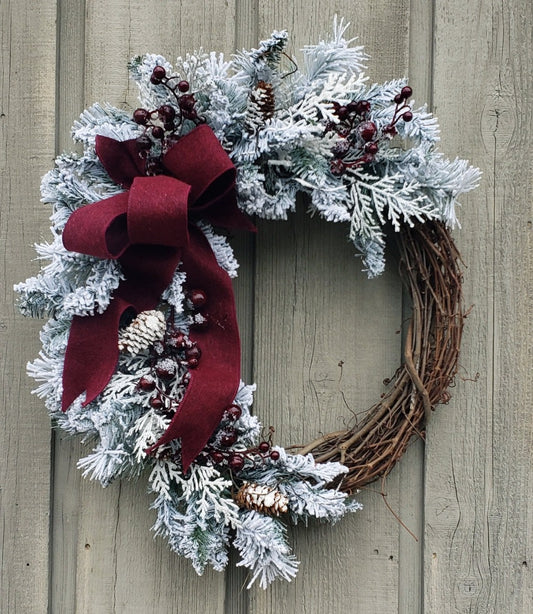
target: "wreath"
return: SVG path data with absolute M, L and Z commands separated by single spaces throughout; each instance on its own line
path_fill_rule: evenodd
M 448 160 L 437 151 L 438 125 L 426 107 L 414 108 L 411 87 L 403 80 L 369 85 L 363 71 L 366 58 L 362 48 L 345 39 L 346 24 L 335 21 L 332 37 L 304 49 L 303 69 L 286 55 L 287 32 L 275 32 L 256 49 L 239 53 L 228 63 L 222 55 L 198 53 L 178 60 L 175 68 L 158 54 L 134 58 L 128 68 L 139 87 L 141 106 L 132 113 L 99 103 L 84 111 L 73 127 L 73 139 L 83 145 L 83 154 L 62 154 L 42 181 L 42 201 L 51 207 L 52 242 L 36 245 L 39 257 L 48 261 L 39 274 L 16 286 L 23 315 L 49 318 L 41 332 L 42 352 L 27 368 L 57 428 L 93 444 L 92 452 L 77 463 L 85 475 L 106 486 L 117 478 L 147 476 L 156 515 L 155 534 L 166 537 L 173 551 L 189 558 L 199 575 L 208 564 L 220 571 L 227 565 L 230 544 L 238 550 L 241 565 L 250 570 L 250 587 L 257 578 L 263 588 L 278 576 L 290 580 L 299 566 L 287 543 L 286 526 L 313 518 L 333 522 L 362 506 L 352 497 L 363 485 L 388 474 L 414 435 L 421 435 L 433 407 L 450 399 L 447 390 L 456 374 L 463 322 L 460 258 L 449 231 L 455 224 L 456 196 L 475 187 L 480 173 L 463 160 Z M 240 381 L 240 346 L 231 281 L 239 267 L 223 230 L 255 231 L 248 215 L 284 220 L 294 209 L 297 194 L 304 194 L 311 212 L 330 222 L 343 222 L 370 278 L 384 270 L 386 238 L 394 235 L 399 241 L 401 273 L 411 297 L 413 313 L 405 335 L 404 360 L 381 399 L 351 428 L 323 436 L 304 446 L 282 449 L 251 412 L 254 387 Z

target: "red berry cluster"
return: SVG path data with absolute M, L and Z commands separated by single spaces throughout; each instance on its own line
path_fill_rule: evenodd
M 150 79 L 152 84 L 162 86 L 169 90 L 175 98 L 177 106 L 165 104 L 154 110 L 139 108 L 134 111 L 133 118 L 136 123 L 145 127 L 143 134 L 136 140 L 140 156 L 147 159 L 147 174 L 156 174 L 160 173 L 160 158 L 150 159 L 150 152 L 155 142 L 161 142 L 161 154 L 173 146 L 178 140 L 177 132 L 184 120 L 190 120 L 198 124 L 204 121 L 198 114 L 195 108 L 196 101 L 194 95 L 190 93 L 190 85 L 188 81 L 182 79 L 178 76 L 167 76 L 166 69 L 162 66 L 156 65 L 153 70 Z
M 330 169 L 333 175 L 339 176 L 343 175 L 347 168 L 357 168 L 374 161 L 376 155 L 379 151 L 381 141 L 385 138 L 390 139 L 397 134 L 396 124 L 400 119 L 407 122 L 413 120 L 413 114 L 407 101 L 413 93 L 411 87 L 405 86 L 394 98 L 396 106 L 391 122 L 380 130 L 374 122 L 369 119 L 371 108 L 370 102 L 366 100 L 352 101 L 345 105 L 333 101 L 334 113 L 339 120 L 338 124 L 330 121 L 326 126 L 326 134 L 330 132 L 336 132 L 341 138 L 332 149 L 333 158 L 330 163 Z
M 198 368 L 202 353 L 200 347 L 181 331 L 174 328 L 172 323 L 175 318 L 171 317 L 169 326 L 162 342 L 154 346 L 151 351 L 151 371 L 149 376 L 142 377 L 137 384 L 137 388 L 145 392 L 153 393 L 149 402 L 151 407 L 167 416 L 172 417 L 178 407 L 180 400 L 174 397 L 172 392 L 176 387 L 174 380 L 186 367 L 187 371 L 182 377 L 178 387 L 185 388 L 190 380 L 188 370 Z M 199 312 L 207 304 L 207 295 L 203 290 L 195 289 L 187 293 L 188 306 L 195 312 Z M 202 327 L 208 323 L 207 317 L 203 316 Z
M 174 395 L 175 386 L 174 381 L 180 372 L 180 366 L 185 366 L 189 369 L 198 367 L 201 351 L 199 347 L 180 331 L 171 331 L 165 338 L 162 344 L 153 350 L 151 373 L 147 376 L 142 377 L 137 384 L 137 388 L 142 391 L 152 393 L 149 403 L 152 408 L 169 417 L 173 416 L 179 404 L 179 400 Z M 178 387 L 185 388 L 191 378 L 186 372 L 182 377 Z
M 209 459 L 213 464 L 227 467 L 234 472 L 237 473 L 244 468 L 246 460 L 250 461 L 254 466 L 268 459 L 276 461 L 281 457 L 277 450 L 272 450 L 271 431 L 268 441 L 262 441 L 258 446 L 242 450 L 231 450 L 230 448 L 238 442 L 239 435 L 238 428 L 234 425 L 242 415 L 242 409 L 237 405 L 233 404 L 227 408 L 224 414 L 222 422 L 222 427 L 204 451 L 200 462 L 207 462 Z
M 150 375 L 141 377 L 137 384 L 137 389 L 150 394 L 149 404 L 157 412 L 171 419 L 177 410 L 183 395 L 178 392 L 186 387 L 190 380 L 189 370 L 197 368 L 200 362 L 202 353 L 198 343 L 191 340 L 188 335 L 174 327 L 174 313 L 171 312 L 167 329 L 163 340 L 151 349 Z M 263 441 L 256 447 L 240 450 L 232 449 L 239 439 L 240 431 L 237 423 L 242 414 L 242 410 L 238 405 L 232 404 L 225 410 L 220 426 L 206 447 L 195 462 L 204 465 L 210 463 L 223 466 L 236 473 L 243 469 L 247 460 L 254 465 L 267 459 L 278 460 L 280 456 L 279 452 L 272 449 L 272 428 L 268 441 Z M 208 304 L 208 298 L 205 292 L 199 289 L 191 289 L 186 294 L 186 307 L 191 314 L 191 329 L 209 327 L 210 321 L 205 309 Z M 166 453 L 178 462 L 178 458 L 173 452 Z

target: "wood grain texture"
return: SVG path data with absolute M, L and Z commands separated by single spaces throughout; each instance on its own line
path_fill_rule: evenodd
M 1 106 L 0 111 L 0 191 L 1 195 L 0 236 L 2 271 L 0 278 L 0 333 L 2 342 L 0 399 L 2 420 L 0 443 L 2 458 L 0 469 L 1 574 L 0 612 L 9 612 L 41 613 L 46 611 L 48 596 L 48 563 L 50 476 L 50 428 L 46 413 L 38 410 L 40 402 L 30 395 L 31 384 L 25 373 L 26 362 L 37 355 L 39 322 L 28 322 L 17 313 L 12 285 L 37 272 L 32 243 L 42 238 L 41 230 L 46 223 L 48 213 L 39 203 L 40 177 L 49 167 L 53 158 L 55 137 L 55 2 L 48 0 L 32 2 L 3 2 L 0 6 L 2 69 L 0 77 Z
M 258 31 L 262 38 L 269 35 L 273 29 L 288 30 L 290 37 L 288 51 L 298 58 L 300 50 L 305 44 L 313 44 L 330 34 L 335 14 L 351 24 L 347 36 L 358 39 L 355 44 L 364 45 L 366 53 L 370 56 L 368 76 L 371 82 L 378 82 L 406 75 L 408 66 L 410 4 L 408 0 L 399 0 L 393 3 L 384 0 L 356 3 L 349 0 L 334 0 L 326 3 L 306 0 L 298 0 L 291 2 L 284 0 L 271 0 L 259 3 Z
M 425 599 L 426 613 L 471 612 L 480 614 L 530 612 L 533 606 L 532 547 L 533 516 L 530 503 L 533 493 L 532 466 L 532 369 L 531 335 L 533 322 L 532 177 L 532 43 L 530 26 L 533 16 L 531 3 L 517 0 L 505 4 L 488 1 L 436 3 L 435 31 L 434 104 L 443 129 L 443 149 L 470 158 L 484 173 L 480 189 L 464 200 L 461 215 L 463 230 L 456 235 L 468 267 L 465 277 L 466 300 L 475 306 L 467 322 L 461 361 L 463 378 L 478 378 L 476 382 L 459 378 L 453 403 L 433 419 L 428 437 L 426 475 Z
M 528 0 L 476 1 L 375 0 L 371 3 L 263 0 L 72 0 L 3 1 L 0 8 L 3 67 L 0 90 L 0 176 L 2 195 L 0 234 L 4 267 L 1 279 L 2 405 L 0 512 L 2 523 L 1 613 L 91 614 L 157 612 L 240 614 L 351 612 L 359 614 L 528 614 L 533 606 L 533 420 L 532 352 L 533 304 L 532 114 L 533 8 Z M 199 47 L 231 53 L 236 48 L 253 47 L 274 29 L 289 29 L 292 54 L 329 31 L 335 12 L 353 22 L 350 31 L 370 53 L 370 81 L 381 81 L 409 73 L 417 101 L 430 101 L 441 122 L 444 152 L 469 158 L 485 172 L 480 189 L 464 200 L 460 213 L 463 229 L 455 234 L 468 267 L 465 273 L 466 302 L 475 306 L 467 321 L 459 375 L 452 402 L 432 416 L 426 446 L 415 443 L 387 481 L 388 502 L 422 540 L 416 544 L 384 507 L 377 484 L 359 495 L 366 508 L 333 528 L 316 525 L 291 531 L 295 552 L 302 562 L 296 581 L 244 592 L 245 571 L 232 569 L 198 578 L 187 561 L 180 559 L 148 531 L 154 520 L 143 482 L 114 484 L 106 489 L 82 479 L 75 462 L 91 450 L 56 433 L 52 447 L 48 421 L 42 402 L 30 396 L 24 364 L 38 353 L 38 323 L 15 314 L 12 284 L 38 271 L 31 243 L 48 238 L 48 209 L 39 205 L 38 180 L 51 166 L 55 150 L 71 149 L 70 125 L 83 108 L 99 100 L 134 109 L 137 92 L 128 79 L 126 64 L 131 56 L 147 52 L 161 53 L 170 59 Z M 276 442 L 304 443 L 320 432 L 337 428 L 374 402 L 401 359 L 400 330 L 407 314 L 392 257 L 388 272 L 379 280 L 367 281 L 345 237 L 346 228 L 308 218 L 303 202 L 288 222 L 261 222 L 256 243 L 249 237 L 238 237 L 234 244 L 241 267 L 235 286 L 243 346 L 243 376 L 258 383 L 255 410 L 265 426 L 276 426 Z
M 256 304 L 254 365 L 257 384 L 256 409 L 264 424 L 276 426 L 276 440 L 283 444 L 307 443 L 320 433 L 338 429 L 377 400 L 383 389 L 383 378 L 391 376 L 401 360 L 400 331 L 402 323 L 402 293 L 393 258 L 386 274 L 379 280 L 368 281 L 346 237 L 347 229 L 305 215 L 305 203 L 299 203 L 299 211 L 286 222 L 266 222 L 259 225 L 256 255 Z M 297 557 L 302 561 L 299 574 L 291 584 L 278 583 L 266 592 L 257 589 L 252 592 L 250 612 L 274 612 L 280 602 L 290 611 L 311 613 L 324 611 L 393 612 L 398 610 L 399 525 L 382 501 L 378 483 L 359 495 L 366 509 L 331 529 L 316 525 L 291 531 Z M 371 55 L 370 80 L 383 80 L 407 72 L 409 3 L 376 2 L 371 5 L 347 3 L 272 2 L 260 4 L 259 24 L 261 37 L 267 36 L 273 28 L 286 28 L 290 35 L 289 52 L 300 58 L 299 49 L 331 31 L 334 13 L 353 23 L 347 35 L 357 37 Z M 400 474 L 396 472 L 390 476 L 385 487 L 390 505 L 399 513 Z M 416 480 L 404 485 L 411 501 L 417 488 Z

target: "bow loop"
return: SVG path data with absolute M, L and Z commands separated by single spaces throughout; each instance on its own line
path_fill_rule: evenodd
M 73 212 L 70 217 L 63 231 L 62 237 L 63 245 L 67 250 L 94 256 L 101 258 L 118 259 L 129 245 L 126 227 L 126 215 L 128 207 L 128 193 L 125 192 L 101 201 L 87 205 Z
M 191 185 L 191 195 L 192 205 L 189 213 L 193 220 L 205 219 L 218 227 L 256 232 L 255 228 L 248 218 L 238 209 L 235 189 L 236 169 L 210 128 L 205 124 L 199 126 L 178 141 L 163 157 L 163 164 L 170 174 Z M 204 170 L 207 162 L 209 168 L 209 175 Z M 205 152 L 209 152 L 208 162 L 206 158 Z M 224 203 L 223 209 L 219 205 L 220 201 Z
M 101 135 L 96 135 L 95 148 L 97 155 L 110 177 L 117 183 L 125 188 L 129 187 L 135 177 L 145 175 L 146 162 L 140 155 L 136 139 L 132 139 L 127 141 L 120 141 Z
M 203 123 L 182 138 L 163 156 L 163 164 L 170 174 L 191 185 L 191 199 L 199 206 L 204 206 L 209 203 L 213 204 L 216 199 L 230 187 L 234 188 L 236 173 L 235 167 L 210 128 Z M 235 200 L 235 193 L 233 188 L 231 197 Z M 207 164 L 210 173 L 204 172 Z M 206 152 L 209 152 L 209 156 L 206 160 Z

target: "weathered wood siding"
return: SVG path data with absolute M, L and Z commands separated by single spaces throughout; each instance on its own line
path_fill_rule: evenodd
M 532 183 L 533 11 L 530 0 L 441 0 L 305 1 L 252 0 L 4 0 L 0 3 L 2 56 L 0 126 L 0 246 L 4 262 L 1 280 L 2 404 L 0 507 L 2 530 L 0 611 L 4 614 L 210 613 L 237 614 L 350 612 L 356 614 L 526 614 L 533 611 L 532 415 L 533 241 Z M 81 479 L 75 465 L 83 446 L 51 432 L 44 408 L 32 395 L 24 364 L 39 352 L 38 323 L 21 318 L 15 311 L 12 284 L 38 271 L 31 244 L 46 237 L 48 210 L 39 203 L 39 181 L 58 151 L 71 148 L 69 128 L 81 110 L 96 100 L 135 108 L 135 87 L 128 82 L 126 63 L 131 56 L 152 50 L 172 58 L 199 47 L 224 51 L 253 46 L 274 28 L 290 30 L 292 53 L 329 30 L 334 13 L 345 16 L 371 56 L 369 75 L 375 81 L 409 74 L 418 101 L 428 100 L 441 121 L 443 151 L 468 158 L 484 170 L 481 188 L 463 200 L 462 229 L 455 235 L 464 255 L 466 301 L 475 306 L 467 321 L 459 376 L 450 403 L 433 416 L 425 445 L 416 441 L 386 483 L 387 501 L 420 540 L 416 542 L 384 507 L 378 484 L 359 494 L 366 509 L 332 528 L 317 526 L 292 531 L 295 550 L 303 563 L 294 583 L 243 591 L 244 573 L 233 568 L 225 574 L 209 572 L 201 578 L 148 531 L 153 521 L 143 483 L 116 483 L 107 489 Z M 255 409 L 265 425 L 274 424 L 279 443 L 303 443 L 321 431 L 337 428 L 380 396 L 383 378 L 391 375 L 402 357 L 399 331 L 406 314 L 394 263 L 380 280 L 369 281 L 361 274 L 343 229 L 298 212 L 288 223 L 261 223 L 256 241 L 242 240 L 236 247 L 242 270 L 235 284 L 244 346 L 243 367 L 248 380 L 259 383 Z

